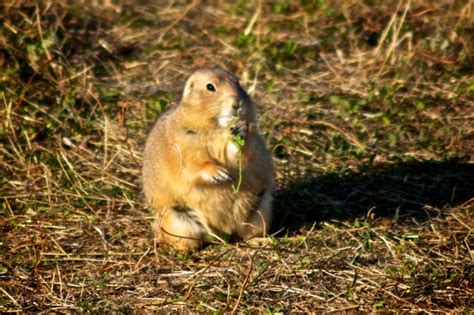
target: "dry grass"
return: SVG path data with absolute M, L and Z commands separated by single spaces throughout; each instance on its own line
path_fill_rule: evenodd
M 160 2 L 78 1 L 31 2 L 7 0 L 0 3 L 0 200 L 0 311 L 17 312 L 86 312 L 197 311 L 208 312 L 357 311 L 472 312 L 474 308 L 473 220 L 474 198 L 474 4 L 473 0 L 411 1 L 322 0 L 237 2 L 227 1 Z M 262 243 L 214 244 L 192 255 L 184 255 L 154 243 L 150 227 L 152 217 L 142 200 L 139 179 L 142 146 L 148 129 L 162 110 L 177 100 L 185 79 L 192 69 L 207 64 L 221 64 L 235 70 L 260 106 L 260 126 L 274 154 L 278 180 L 275 205 L 278 216 L 272 236 Z

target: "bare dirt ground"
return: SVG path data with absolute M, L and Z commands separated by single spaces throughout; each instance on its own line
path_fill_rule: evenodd
M 113 312 L 174 311 L 279 313 L 284 312 L 386 311 L 436 313 L 474 311 L 473 215 L 474 203 L 474 8 L 473 0 L 409 1 L 330 0 L 262 1 L 41 1 L 8 0 L 0 2 L 0 312 Z M 185 80 L 192 70 L 205 65 L 221 65 L 235 71 L 260 108 L 259 124 L 274 157 L 278 183 L 274 205 L 277 216 L 271 235 L 261 243 L 215 243 L 198 252 L 185 255 L 155 242 L 150 226 L 154 215 L 144 202 L 139 181 L 142 147 L 152 122 L 179 98 Z

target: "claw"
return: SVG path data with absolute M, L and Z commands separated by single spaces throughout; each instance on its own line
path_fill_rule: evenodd
M 216 173 L 217 174 L 213 176 L 211 181 L 214 183 L 221 183 L 230 181 L 231 182 L 235 181 L 235 180 L 231 174 L 225 169 L 223 168 L 219 168 Z
M 238 135 L 239 135 L 244 138 L 245 138 L 246 135 L 248 131 L 248 126 L 247 122 L 243 121 L 238 121 L 236 125 L 235 126 L 231 128 L 231 132 L 234 137 L 235 137 Z

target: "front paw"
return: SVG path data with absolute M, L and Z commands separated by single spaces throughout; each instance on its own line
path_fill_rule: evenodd
M 239 135 L 243 138 L 245 138 L 247 134 L 249 129 L 249 125 L 247 121 L 239 120 L 235 126 L 231 128 L 231 132 L 234 137 L 236 137 Z
M 218 167 L 216 173 L 212 178 L 212 182 L 217 184 L 218 183 L 230 182 L 234 182 L 235 180 L 231 173 L 227 170 L 224 168 Z
M 222 167 L 216 167 L 212 172 L 208 170 L 209 171 L 206 171 L 202 172 L 201 177 L 207 182 L 215 184 L 223 183 L 228 182 L 234 182 L 235 180 L 231 173 L 229 171 Z

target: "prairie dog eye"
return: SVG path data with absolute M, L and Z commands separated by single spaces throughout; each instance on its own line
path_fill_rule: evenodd
M 216 90 L 213 84 L 209 83 L 208 83 L 206 87 L 208 91 L 215 92 Z

